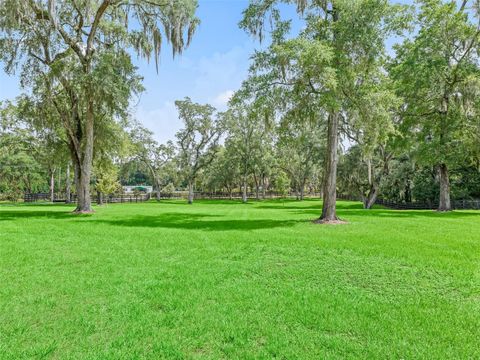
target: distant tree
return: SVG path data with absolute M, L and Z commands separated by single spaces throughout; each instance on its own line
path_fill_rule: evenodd
M 175 190 L 176 190 L 174 185 L 171 182 L 169 183 L 161 189 L 161 192 L 170 196 L 174 194 Z
M 97 204 L 101 206 L 104 204 L 104 199 L 105 195 L 111 195 L 118 192 L 122 188 L 118 180 L 118 169 L 112 164 L 109 166 L 103 165 L 96 178 L 95 188 L 97 192 Z
M 54 203 L 55 197 L 55 175 L 61 171 L 62 167 L 66 168 L 66 164 L 68 163 L 68 150 L 66 144 L 53 133 L 46 131 L 37 132 L 33 135 L 37 137 L 37 143 L 33 153 L 37 161 L 47 172 L 49 183 L 50 197 L 50 201 Z M 57 188 L 59 189 L 60 184 L 57 184 Z
M 136 185 L 140 184 L 149 185 L 153 185 L 153 180 L 151 180 L 149 175 L 149 171 L 144 163 L 139 161 L 136 157 L 132 156 L 122 161 L 119 165 L 119 174 L 120 182 L 124 185 Z
M 236 164 L 240 170 L 241 175 L 242 201 L 247 203 L 247 195 L 248 179 L 251 174 L 254 174 L 255 167 L 260 165 L 263 150 L 262 147 L 262 139 L 265 135 L 265 129 L 262 123 L 263 121 L 253 107 L 243 103 L 232 105 L 227 113 L 227 123 L 228 135 L 225 142 L 226 151 L 229 155 L 229 159 Z M 258 184 L 257 179 L 255 179 L 256 184 Z M 257 186 L 257 196 L 258 194 L 258 185 Z
M 68 145 L 60 124 L 56 123 L 57 118 L 54 108 L 40 104 L 32 100 L 32 97 L 25 95 L 17 97 L 15 104 L 16 112 L 16 121 L 29 131 L 31 136 L 35 138 L 35 146 L 32 150 L 33 155 L 37 161 L 47 172 L 49 186 L 50 198 L 52 202 L 55 200 L 55 190 L 60 191 L 60 181 L 55 187 L 55 177 L 61 173 L 62 169 L 66 169 L 69 162 Z
M 148 169 L 153 180 L 153 187 L 157 197 L 157 200 L 160 200 L 161 194 L 161 190 L 163 185 L 162 181 L 163 177 L 162 176 L 168 163 L 171 162 L 175 155 L 175 147 L 173 142 L 169 141 L 165 144 L 159 144 L 153 137 L 153 133 L 149 130 L 137 124 L 130 133 L 134 148 L 133 153 L 136 158 L 142 162 Z
M 239 186 L 241 175 L 239 165 L 237 161 L 237 155 L 232 148 L 227 149 L 223 146 L 219 146 L 219 151 L 212 162 L 204 171 L 204 185 L 211 190 L 221 190 L 226 191 L 231 199 L 233 195 L 233 191 Z
M 283 198 L 287 197 L 291 189 L 291 185 L 290 180 L 288 176 L 285 172 L 281 171 L 280 171 L 276 173 L 274 180 L 274 188 L 277 193 Z
M 188 203 L 192 205 L 194 197 L 194 184 L 200 171 L 212 163 L 218 150 L 218 142 L 223 131 L 222 114 L 217 114 L 215 108 L 210 105 L 203 105 L 192 102 L 188 97 L 183 100 L 175 101 L 179 114 L 180 119 L 184 122 L 184 128 L 179 131 L 176 135 L 179 152 L 178 156 L 180 169 L 188 185 Z
M 352 194 L 361 198 L 365 209 L 371 209 L 375 203 L 385 180 L 388 175 L 390 170 L 389 166 L 393 158 L 393 153 L 383 146 L 379 146 L 371 153 L 366 157 L 360 145 L 354 145 L 341 157 L 339 165 L 339 185 L 341 190 L 346 194 L 350 195 Z
M 22 124 L 18 122 L 18 108 L 9 102 L 5 104 L 0 104 L 0 195 L 5 198 L 11 201 L 15 201 L 22 197 L 24 192 L 34 192 L 45 189 L 45 178 L 46 172 L 38 162 L 35 156 L 35 149 L 37 146 L 37 140 L 28 129 Z
M 413 194 L 414 183 L 416 179 L 415 174 L 420 170 L 417 165 L 413 160 L 411 154 L 406 152 L 403 154 L 394 156 L 388 164 L 388 174 L 381 179 L 379 192 L 384 199 L 400 202 L 409 203 L 415 200 Z M 376 173 L 379 170 L 375 170 Z
M 309 178 L 313 176 L 325 153 L 325 124 L 323 116 L 320 112 L 310 112 L 309 109 L 304 107 L 294 107 L 287 112 L 281 119 L 278 129 L 277 155 L 280 168 L 288 174 L 291 180 L 292 186 L 297 193 L 297 199 L 303 200 L 306 185 Z

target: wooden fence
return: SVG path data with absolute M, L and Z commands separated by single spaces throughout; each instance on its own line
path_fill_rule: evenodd
M 121 195 L 117 195 L 105 196 L 103 200 L 106 203 L 135 203 L 147 201 L 151 198 L 149 194 L 136 195 L 127 195 L 123 194 Z M 31 203 L 31 202 L 46 201 L 48 202 L 51 201 L 51 195 L 48 193 L 24 193 L 24 202 Z M 66 194 L 54 194 L 54 202 L 66 202 Z M 76 202 L 76 195 L 72 194 L 70 202 Z M 92 201 L 95 202 L 98 200 L 97 196 L 92 195 Z
M 399 210 L 436 210 L 439 206 L 438 202 L 416 202 L 404 203 L 381 199 L 377 199 L 376 204 L 384 206 L 388 208 Z M 463 200 L 451 200 L 452 209 L 461 210 L 480 210 L 480 200 Z
M 117 195 L 107 196 L 104 198 L 104 202 L 107 203 L 135 203 L 144 202 L 150 200 L 150 194 L 143 194 L 139 195 Z M 95 200 L 97 200 L 96 198 L 95 196 Z
M 374 204 L 383 206 L 391 209 L 398 210 L 436 210 L 439 206 L 439 202 L 400 202 L 378 198 Z M 463 199 L 459 200 L 451 200 L 452 209 L 457 210 L 480 210 L 480 199 Z M 339 195 L 336 199 L 342 200 L 363 202 L 361 198 L 353 196 Z
M 46 193 L 25 193 L 24 196 L 24 202 L 29 202 L 46 201 L 50 200 L 50 194 Z
M 234 192 L 230 193 L 226 192 L 194 192 L 194 199 L 199 200 L 225 200 L 236 199 L 234 200 L 242 199 L 243 195 L 242 192 Z M 264 194 L 261 192 L 258 194 L 258 199 L 265 199 L 288 198 L 292 198 L 296 197 L 296 194 L 292 192 L 287 194 L 282 194 L 277 192 L 269 191 Z M 162 192 L 160 198 L 163 199 L 188 199 L 188 192 L 184 191 L 176 191 L 178 192 L 167 194 Z M 247 199 L 256 199 L 257 195 L 255 192 L 247 192 Z M 305 196 L 313 196 L 313 194 L 305 194 Z M 152 198 L 154 199 L 156 195 L 152 194 Z

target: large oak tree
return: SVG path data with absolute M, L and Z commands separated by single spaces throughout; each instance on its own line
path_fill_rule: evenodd
M 274 21 L 275 27 L 272 37 L 272 45 L 267 51 L 256 53 L 248 88 L 255 93 L 265 94 L 266 90 L 273 88 L 283 93 L 279 98 L 280 105 L 284 106 L 282 99 L 294 96 L 310 99 L 327 114 L 327 128 L 326 153 L 324 166 L 323 207 L 319 222 L 326 223 L 338 220 L 336 209 L 337 170 L 340 126 L 341 122 L 349 121 L 348 114 L 357 107 L 362 97 L 377 98 L 378 87 L 371 86 L 383 63 L 385 55 L 385 41 L 392 31 L 402 26 L 401 7 L 392 5 L 386 0 L 330 0 L 326 1 L 306 0 L 254 0 L 246 10 L 241 25 L 252 34 L 263 37 L 265 21 L 269 14 Z M 286 40 L 289 30 L 288 23 L 281 21 L 277 4 L 282 3 L 295 3 L 299 12 L 304 15 L 306 25 L 299 36 L 293 39 Z
M 172 44 L 173 54 L 180 53 L 188 45 L 198 23 L 195 13 L 197 0 L 18 0 L 2 0 L 0 4 L 0 57 L 5 62 L 7 71 L 12 72 L 20 65 L 22 69 L 22 85 L 33 87 L 41 80 L 46 91 L 42 95 L 56 106 L 58 120 L 63 126 L 68 142 L 75 169 L 78 201 L 76 212 L 91 212 L 90 183 L 93 161 L 96 124 L 105 119 L 110 119 L 123 115 L 128 107 L 131 94 L 139 89 L 138 79 L 131 61 L 130 48 L 141 56 L 149 58 L 153 55 L 157 64 L 164 38 Z

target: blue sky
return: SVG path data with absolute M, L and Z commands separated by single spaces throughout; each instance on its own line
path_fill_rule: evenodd
M 195 101 L 203 103 L 208 102 L 220 109 L 224 109 L 229 97 L 241 84 L 242 80 L 246 77 L 249 64 L 249 58 L 255 49 L 262 46 L 238 27 L 238 23 L 241 19 L 243 10 L 248 6 L 248 0 L 199 0 L 198 16 L 201 20 L 201 24 L 193 39 L 191 46 L 179 57 L 173 59 L 169 48 L 165 47 L 161 56 L 161 62 L 158 75 L 153 62 L 149 64 L 141 59 L 134 59 L 140 73 L 144 78 L 144 85 L 146 90 L 136 102 L 132 114 L 147 127 L 153 131 L 157 139 L 162 142 L 173 138 L 182 125 L 177 116 L 174 101 L 189 96 Z M 0 71 L 0 100 L 11 99 L 20 94 L 18 78 L 9 76 Z M 291 8 L 286 8 L 287 15 L 293 15 L 295 11 Z
M 173 60 L 170 51 L 164 51 L 158 76 L 153 63 L 149 65 L 139 61 L 140 73 L 145 77 L 144 84 L 147 90 L 141 97 L 137 110 L 137 118 L 149 128 L 154 131 L 158 140 L 163 141 L 173 138 L 176 131 L 180 129 L 181 123 L 178 119 L 174 104 L 174 100 L 189 96 L 196 102 L 209 103 L 223 110 L 230 95 L 240 86 L 241 82 L 246 76 L 249 64 L 249 56 L 259 44 L 239 28 L 237 24 L 241 19 L 242 10 L 248 5 L 248 0 L 200 0 L 197 15 L 202 21 L 190 47 L 178 58 Z

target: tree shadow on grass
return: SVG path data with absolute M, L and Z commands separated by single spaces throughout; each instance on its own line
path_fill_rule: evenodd
M 52 211 L 49 209 L 44 211 L 40 210 L 26 210 L 8 211 L 0 210 L 0 221 L 22 219 L 27 219 L 25 218 L 34 219 L 73 219 L 79 217 L 89 217 L 92 215 L 88 214 L 77 215 L 72 213 L 73 209 L 70 211 Z
M 95 220 L 98 222 L 114 226 L 136 227 L 181 229 L 192 230 L 215 231 L 233 231 L 237 230 L 244 231 L 289 227 L 304 221 L 297 221 L 289 220 L 285 221 L 268 219 L 234 220 L 223 220 L 217 216 L 213 215 L 174 213 L 165 213 L 157 215 L 139 215 L 131 217 L 112 220 Z
M 322 202 L 319 200 L 312 204 L 311 205 L 312 200 L 306 200 L 305 202 L 292 200 L 290 200 L 283 205 L 279 204 L 270 205 L 268 204 L 257 206 L 256 208 L 260 209 L 283 210 L 289 210 L 308 211 L 312 209 L 316 209 L 317 213 L 320 215 L 322 208 Z M 353 202 L 342 203 L 344 202 L 337 203 L 337 210 L 350 209 L 363 209 L 362 203 Z
M 18 202 L 16 203 L 4 203 L 0 204 L 0 211 L 2 211 L 2 209 L 10 209 L 14 208 L 19 209 L 26 209 L 35 207 L 36 208 L 61 208 L 70 207 L 75 208 L 76 203 L 65 204 L 67 203 L 61 202 L 56 203 L 46 202 Z
M 337 207 L 338 211 L 338 216 L 343 219 L 344 218 L 348 220 L 348 216 L 375 218 L 412 218 L 421 217 L 425 218 L 448 219 L 474 218 L 477 217 L 480 221 L 480 211 L 475 212 L 473 211 L 438 212 L 434 210 L 403 210 L 377 209 L 366 210 L 360 207 L 359 209 L 353 208 L 349 209 L 345 208 Z M 297 211 L 292 211 L 297 214 L 310 214 L 319 216 L 321 212 L 314 210 L 303 210 L 297 208 Z
M 284 205 L 286 206 L 278 205 L 266 205 L 256 206 L 257 209 L 268 210 L 300 210 L 298 211 L 313 209 L 318 209 L 318 211 L 321 211 L 321 203 L 320 205 L 316 204 L 315 206 L 298 206 Z
M 408 218 L 417 217 L 423 217 L 443 219 L 451 219 L 471 217 L 478 217 L 480 220 L 480 211 L 475 212 L 471 211 L 461 211 L 443 212 L 439 212 L 435 210 L 403 210 L 381 209 L 373 209 L 369 210 L 363 209 L 358 210 L 353 210 L 345 211 L 345 214 L 357 216 L 380 217 Z

